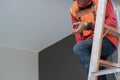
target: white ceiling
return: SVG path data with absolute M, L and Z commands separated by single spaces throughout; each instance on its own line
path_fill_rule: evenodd
M 67 36 L 71 33 L 71 22 L 69 8 L 71 4 L 74 1 L 70 0 L 31 0 L 1 0 L 0 3 L 0 46 L 12 47 L 24 49 L 28 50 L 39 51 L 49 46 Z

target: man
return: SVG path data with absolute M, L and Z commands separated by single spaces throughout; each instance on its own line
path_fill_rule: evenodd
M 77 0 L 75 1 L 74 2 L 70 8 L 71 15 L 73 26 L 72 32 L 73 32 L 74 35 L 75 33 L 76 42 L 77 42 L 73 48 L 74 53 L 77 58 L 79 61 L 83 66 L 86 71 L 86 72 L 88 75 L 89 67 L 91 52 L 92 44 L 94 31 L 95 23 L 96 12 L 98 3 L 98 0 Z M 118 44 L 118 39 L 114 36 L 109 34 L 105 34 L 107 35 L 103 38 L 102 44 L 101 55 L 101 59 L 107 60 L 106 59 L 118 48 L 116 48 Z M 104 22 L 105 24 L 113 27 L 116 28 L 116 19 L 113 7 L 110 1 L 111 0 L 106 0 L 109 2 L 107 2 L 105 18 L 105 22 Z M 106 77 L 104 76 L 101 77 L 101 76 L 100 75 L 99 80 L 106 80 Z M 76 24 L 77 23 L 79 25 L 73 25 Z M 101 66 L 100 68 L 102 68 Z

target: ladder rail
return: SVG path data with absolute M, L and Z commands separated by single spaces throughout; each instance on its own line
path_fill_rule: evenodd
M 96 20 L 95 26 L 98 26 L 96 27 L 95 28 L 94 35 L 93 39 L 92 50 L 90 64 L 88 78 L 88 80 L 96 80 L 97 78 L 97 76 L 93 76 L 93 74 L 91 73 L 98 71 L 99 67 L 97 66 L 99 66 L 98 62 L 100 58 L 101 49 L 102 43 L 101 45 L 102 41 L 103 28 L 104 30 L 103 26 L 105 15 L 106 8 L 107 0 L 98 0 L 98 6 Z

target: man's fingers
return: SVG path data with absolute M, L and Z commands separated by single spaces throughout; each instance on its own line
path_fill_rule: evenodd
M 72 32 L 74 33 L 72 34 L 81 33 L 84 28 L 86 27 L 87 23 L 81 22 L 77 22 L 75 23 L 74 24 L 74 25 L 78 25 L 78 28 L 73 30 Z
M 76 30 L 72 30 L 72 33 L 75 34 L 80 33 Z
M 83 29 L 79 27 L 80 28 L 72 30 L 73 35 L 74 34 L 82 32 Z

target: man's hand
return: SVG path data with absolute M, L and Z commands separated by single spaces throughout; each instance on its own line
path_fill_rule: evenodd
M 80 33 L 81 33 L 83 29 L 84 29 L 88 26 L 87 22 L 78 22 L 73 24 L 74 25 L 78 25 L 78 28 L 77 29 L 73 29 L 72 32 L 73 34 Z

